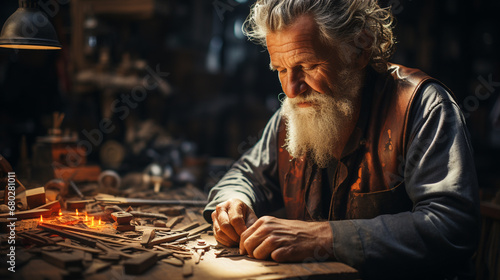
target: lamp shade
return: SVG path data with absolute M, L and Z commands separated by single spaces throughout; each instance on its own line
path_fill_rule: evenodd
M 0 36 L 0 47 L 6 48 L 25 49 L 42 49 L 46 50 L 51 49 L 61 49 L 61 45 L 58 40 L 57 35 L 54 28 L 45 14 L 39 10 L 36 1 L 20 0 L 19 3 L 19 8 L 8 18 L 3 26 Z

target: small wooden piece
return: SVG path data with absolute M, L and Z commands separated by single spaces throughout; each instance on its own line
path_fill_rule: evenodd
M 153 240 L 156 234 L 154 229 L 144 230 L 140 244 L 144 246 L 146 246 L 150 244 L 151 240 Z
M 37 187 L 39 188 L 30 189 L 26 190 L 26 198 L 28 205 L 29 208 L 32 209 L 42 205 L 46 204 L 45 189 L 44 187 Z
M 68 210 L 83 209 L 85 208 L 88 203 L 92 203 L 96 201 L 92 200 L 75 200 L 73 201 L 68 201 L 66 202 L 67 208 Z
M 183 277 L 189 277 L 193 275 L 194 267 L 194 262 L 191 260 L 187 260 L 189 261 L 185 261 L 183 267 Z
M 166 223 L 166 227 L 169 228 L 171 228 L 183 220 L 184 216 L 177 216 L 171 219 Z
M 159 238 L 157 238 L 149 242 L 148 245 L 152 246 L 153 245 L 157 245 L 162 243 L 171 242 L 176 240 L 180 238 L 186 237 L 188 234 L 188 232 L 182 232 L 178 233 L 169 235 Z
M 197 222 L 193 222 L 193 223 L 186 225 L 185 226 L 178 229 L 176 230 L 181 231 L 187 231 L 195 228 L 199 226 L 199 223 Z
M 175 257 L 170 257 L 168 258 L 162 259 L 162 262 L 170 264 L 178 267 L 182 267 L 184 263 L 184 261 Z
M 50 217 L 54 212 L 57 213 L 57 212 L 50 209 L 31 209 L 33 210 L 18 211 L 14 212 L 14 216 L 11 216 L 10 213 L 4 213 L 0 214 L 0 218 L 12 218 L 14 217 L 18 219 L 25 219 L 40 218 L 40 216 L 46 217 Z
M 159 212 L 169 216 L 177 216 L 181 215 L 185 212 L 185 208 L 182 206 L 174 206 L 170 207 L 161 208 L 159 211 Z
M 49 225 L 42 223 L 43 224 L 39 224 L 39 227 L 43 229 L 56 234 L 62 237 L 70 238 L 88 246 L 93 247 L 97 246 L 96 245 L 96 241 L 68 231 L 60 230 L 56 228 L 51 225 Z
M 113 224 L 113 228 L 117 230 L 118 231 L 122 232 L 129 231 L 134 231 L 136 227 L 130 224 L 125 224 L 121 225 L 116 222 L 114 223 Z
M 114 221 L 121 225 L 124 225 L 129 224 L 133 217 L 133 215 L 124 211 L 120 212 L 115 212 L 111 213 L 111 216 Z
M 67 269 L 71 267 L 79 267 L 79 268 L 83 267 L 83 254 L 77 254 L 75 253 L 71 254 L 67 253 L 57 252 L 42 251 L 42 258 L 49 263 L 55 266 L 63 269 Z
M 207 223 L 205 223 L 201 225 L 188 231 L 189 235 L 187 236 L 195 235 L 202 232 L 212 228 L 212 225 Z
M 136 275 L 141 274 L 156 264 L 157 260 L 157 254 L 152 252 L 146 252 L 125 261 L 124 262 L 125 273 L 128 274 Z
M 159 220 L 155 221 L 153 225 L 155 226 L 153 227 L 160 227 L 165 228 L 166 226 L 166 222 L 162 220 Z
M 135 217 L 155 218 L 160 219 L 168 220 L 168 217 L 162 214 L 152 213 L 143 212 L 135 211 L 129 211 L 128 213 L 132 214 Z

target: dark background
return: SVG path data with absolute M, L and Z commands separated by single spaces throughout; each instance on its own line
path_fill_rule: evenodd
M 168 94 L 157 91 L 148 92 L 147 99 L 138 103 L 127 118 L 121 119 L 116 113 L 110 116 L 104 96 L 110 94 L 115 98 L 130 91 L 117 90 L 110 93 L 102 88 L 85 88 L 74 81 L 80 69 L 74 66 L 71 40 L 75 33 L 71 6 L 64 1 L 53 1 L 59 9 L 50 18 L 58 33 L 64 50 L 55 52 L 0 50 L 0 153 L 16 166 L 19 160 L 21 137 L 26 136 L 28 147 L 33 144 L 37 136 L 45 135 L 51 124 L 52 112 L 57 111 L 67 114 L 62 126 L 80 133 L 96 128 L 104 117 L 110 117 L 118 129 L 104 136 L 105 140 L 116 140 L 125 146 L 130 164 L 121 169 L 138 169 L 154 157 L 134 154 L 124 139 L 132 126 L 141 127 L 147 119 L 157 124 L 156 131 L 191 144 L 190 152 L 200 156 L 219 157 L 235 159 L 254 144 L 266 122 L 279 105 L 278 98 L 281 89 L 276 74 L 268 70 L 268 55 L 264 49 L 247 41 L 238 30 L 248 13 L 252 1 L 216 0 L 163 0 L 151 16 L 140 18 L 125 16 L 93 16 L 97 21 L 80 31 L 86 37 L 85 59 L 99 71 L 115 73 L 122 63 L 124 53 L 147 64 L 151 68 L 170 73 L 165 78 L 171 88 Z M 498 56 L 500 2 L 492 0 L 457 1 L 453 0 L 391 1 L 381 1 L 382 6 L 391 5 L 397 20 L 395 31 L 398 43 L 393 62 L 421 69 L 442 81 L 452 89 L 465 114 L 476 156 L 476 164 L 481 188 L 489 192 L 500 188 L 499 160 L 500 148 L 500 99 L 500 68 Z M 0 22 L 4 22 L 18 7 L 17 0 L 1 1 Z M 99 50 L 105 47 L 108 51 L 108 64 L 99 66 Z M 99 146 L 89 156 L 90 161 L 99 162 Z

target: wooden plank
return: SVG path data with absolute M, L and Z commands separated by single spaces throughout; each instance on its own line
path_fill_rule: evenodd
M 78 227 L 64 225 L 48 224 L 51 227 L 63 230 L 65 229 L 69 230 L 74 231 L 96 235 L 105 236 L 111 238 L 115 238 L 129 240 L 133 240 L 133 239 L 114 234 L 110 234 L 94 230 L 80 228 Z
M 195 228 L 199 226 L 199 223 L 198 222 L 195 222 L 191 223 L 175 230 L 179 231 L 187 231 Z
M 156 264 L 157 260 L 158 257 L 156 253 L 150 252 L 146 252 L 128 259 L 123 262 L 125 263 L 123 263 L 126 274 L 130 274 L 135 275 L 142 274 Z
M 63 269 L 67 269 L 71 267 L 77 267 L 82 268 L 83 266 L 83 254 L 76 254 L 74 253 L 72 254 L 60 252 L 54 252 L 42 251 L 42 258 L 49 263 L 55 266 Z
M 95 254 L 103 253 L 101 252 L 103 251 L 99 250 L 85 247 L 69 244 L 68 244 L 64 242 L 57 242 L 59 243 L 55 243 L 59 246 L 70 248 L 87 252 Z
M 50 209 L 34 209 L 30 210 L 20 211 L 14 212 L 14 216 L 11 216 L 10 213 L 4 213 L 0 214 L 0 218 L 14 218 L 14 217 L 18 219 L 27 219 L 40 218 L 40 216 L 46 217 L 50 217 L 55 211 L 54 211 Z
M 69 238 L 91 247 L 95 247 L 96 245 L 96 241 L 76 234 L 69 231 L 65 231 L 55 228 L 50 225 L 43 223 L 42 223 L 37 226 L 45 230 L 56 234 L 62 237 Z
M 166 227 L 169 228 L 173 228 L 174 225 L 175 227 L 175 225 L 183 220 L 184 216 L 177 216 L 171 219 L 166 223 Z
M 207 223 L 206 223 L 199 226 L 188 231 L 189 235 L 187 236 L 195 235 L 212 228 L 212 225 Z
M 174 241 L 180 238 L 186 237 L 189 233 L 187 232 L 181 232 L 179 233 L 178 233 L 162 237 L 158 238 L 155 239 L 149 242 L 148 246 L 157 245 L 163 243 L 170 242 Z
M 168 217 L 166 215 L 154 213 L 141 212 L 137 211 L 131 211 L 127 213 L 129 213 L 135 217 L 136 217 L 155 218 L 160 219 L 168 220 Z

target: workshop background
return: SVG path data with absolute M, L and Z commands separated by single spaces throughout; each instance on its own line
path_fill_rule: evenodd
M 278 95 L 281 91 L 277 75 L 268 70 L 268 54 L 263 48 L 248 41 L 240 31 L 253 0 L 40 0 L 39 5 L 54 25 L 63 48 L 59 51 L 47 51 L 0 49 L 0 152 L 12 165 L 21 181 L 44 184 L 47 179 L 37 166 L 53 167 L 49 163 L 34 159 L 34 151 L 42 146 L 41 142 L 55 122 L 61 121 L 62 135 L 77 137 L 76 148 L 84 148 L 84 162 L 62 162 L 68 166 L 75 165 L 98 166 L 100 170 L 111 169 L 122 175 L 131 172 L 159 172 L 173 182 L 190 183 L 206 192 L 225 173 L 231 163 L 255 143 L 268 119 L 279 106 Z M 499 19 L 500 2 L 495 0 L 445 1 L 422 0 L 418 1 L 381 0 L 383 6 L 391 5 L 396 18 L 397 51 L 391 61 L 411 67 L 419 68 L 442 81 L 454 92 L 463 111 L 470 131 L 483 202 L 500 201 L 500 173 L 500 102 Z M 478 271 L 498 266 L 498 248 L 490 252 L 489 246 L 498 242 L 500 211 L 482 207 L 483 225 L 481 244 L 477 256 Z M 2 24 L 18 7 L 18 0 L 10 0 L 0 3 L 0 20 Z
M 228 169 L 228 165 L 256 142 L 265 123 L 279 105 L 280 85 L 275 73 L 268 70 L 268 56 L 264 49 L 248 41 L 240 31 L 252 1 L 240 0 L 106 0 L 40 0 L 40 7 L 53 23 L 63 46 L 62 51 L 44 51 L 0 49 L 0 152 L 15 168 L 20 176 L 30 177 L 30 162 L 37 137 L 44 136 L 53 124 L 54 112 L 65 113 L 61 128 L 67 133 L 76 133 L 88 151 L 87 161 L 122 173 L 142 170 L 151 163 L 170 167 L 174 177 L 179 175 L 177 171 L 187 164 L 195 171 L 183 175 L 185 180 L 192 180 L 206 191 Z M 500 187 L 498 158 L 500 154 L 500 69 L 498 53 L 500 19 L 495 16 L 500 10 L 500 3 L 494 0 L 456 1 L 403 1 L 385 0 L 382 5 L 391 5 L 396 18 L 397 51 L 392 61 L 421 69 L 442 81 L 453 90 L 465 114 L 475 152 L 478 177 L 483 193 L 493 195 Z M 4 22 L 18 7 L 17 0 L 1 1 L 0 22 Z

